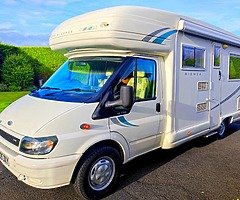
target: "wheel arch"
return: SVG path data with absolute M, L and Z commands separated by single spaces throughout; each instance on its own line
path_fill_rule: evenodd
M 220 122 L 224 122 L 226 126 L 227 126 L 232 123 L 233 119 L 233 116 L 229 116 L 221 119 L 223 120 Z
M 115 149 L 119 152 L 121 160 L 121 163 L 125 163 L 124 162 L 126 155 L 126 153 L 123 146 L 116 141 L 115 140 L 107 139 L 106 140 L 100 141 L 88 147 L 83 153 L 76 165 L 73 172 L 72 177 L 70 182 L 72 183 L 75 182 L 76 177 L 79 170 L 82 164 L 90 152 L 94 150 L 94 149 L 98 147 L 105 146 L 111 147 Z

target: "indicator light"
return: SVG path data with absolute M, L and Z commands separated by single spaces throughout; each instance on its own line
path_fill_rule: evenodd
M 79 127 L 83 130 L 89 130 L 91 128 L 89 124 L 85 123 L 84 123 Z

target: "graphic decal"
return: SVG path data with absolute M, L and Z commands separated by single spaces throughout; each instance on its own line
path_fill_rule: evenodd
M 170 31 L 160 36 L 153 41 L 153 43 L 160 44 L 161 44 L 169 37 L 177 32 L 176 30 L 171 30 L 173 31 Z
M 227 101 L 236 94 L 237 94 L 237 93 L 240 89 L 240 85 L 235 91 L 222 101 L 221 100 L 220 104 L 218 104 L 212 108 L 210 109 L 212 110 L 216 108 Z
M 132 127 L 136 126 L 134 127 L 139 126 L 134 124 L 133 124 L 128 121 L 127 120 L 124 116 L 122 116 L 113 118 L 110 119 L 112 122 L 113 123 L 120 126 L 127 127 L 131 127 L 132 125 Z
M 126 125 L 122 125 L 117 119 L 118 118 L 112 118 L 109 120 L 111 120 L 113 124 L 121 126 L 126 127 Z
M 151 38 L 155 36 L 159 33 L 165 30 L 166 30 L 170 28 L 163 28 L 158 30 L 157 30 L 149 34 L 145 37 L 142 39 L 142 41 L 149 42 Z

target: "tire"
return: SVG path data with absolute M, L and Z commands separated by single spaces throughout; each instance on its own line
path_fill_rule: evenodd
M 87 199 L 99 199 L 103 197 L 107 194 L 112 190 L 118 176 L 119 170 L 121 163 L 121 158 L 119 152 L 115 149 L 111 147 L 105 146 L 107 147 L 101 146 L 103 147 L 98 147 L 86 155 L 85 159 L 79 169 L 77 176 L 73 185 L 75 190 L 80 197 Z
M 227 128 L 226 123 L 224 120 L 220 125 L 219 130 L 218 128 L 217 135 L 218 139 L 223 139 L 226 135 L 226 130 Z

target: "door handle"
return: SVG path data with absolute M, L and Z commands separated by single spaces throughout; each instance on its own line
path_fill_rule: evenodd
M 221 70 L 219 70 L 219 82 L 221 80 L 222 76 Z
M 156 105 L 156 112 L 161 112 L 161 105 L 162 104 L 158 103 Z

